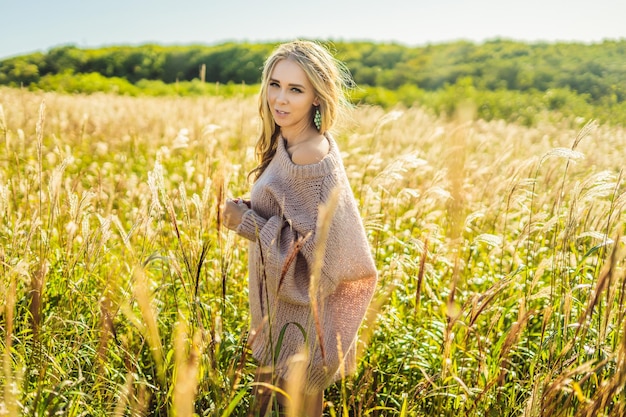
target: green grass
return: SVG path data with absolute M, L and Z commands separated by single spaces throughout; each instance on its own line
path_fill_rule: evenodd
M 608 99 L 601 101 L 593 101 L 588 94 L 580 94 L 568 88 L 554 88 L 544 91 L 533 89 L 522 91 L 502 89 L 492 90 L 476 87 L 472 78 L 460 78 L 455 84 L 446 86 L 430 92 L 412 84 L 406 84 L 394 90 L 378 86 L 358 85 L 350 94 L 350 99 L 354 104 L 380 106 L 389 110 L 400 104 L 406 107 L 419 106 L 429 109 L 440 117 L 451 117 L 466 100 L 475 104 L 477 117 L 486 120 L 502 120 L 527 126 L 535 126 L 540 122 L 549 118 L 560 120 L 564 118 L 571 120 L 576 118 L 586 120 L 595 119 L 604 124 L 620 126 L 626 125 L 626 103 Z M 202 82 L 198 79 L 173 83 L 143 79 L 133 83 L 123 78 L 104 76 L 98 73 L 79 73 L 66 72 L 55 74 L 49 74 L 25 86 L 28 90 L 80 94 L 109 93 L 137 97 L 203 97 L 212 96 L 234 98 L 249 98 L 255 96 L 260 85 L 253 85 L 232 83 L 223 84 Z
M 623 128 L 559 118 L 556 114 L 539 115 L 533 128 L 501 121 L 473 120 L 471 108 L 451 119 L 439 118 L 422 109 L 359 107 L 336 136 L 364 219 L 380 274 L 377 292 L 362 331 L 358 371 L 326 390 L 327 416 L 615 416 L 624 414 L 626 373 L 624 234 L 625 193 L 623 159 L 626 136 Z M 0 93 L 0 249 L 1 334 L 0 415 L 132 416 L 153 415 L 245 416 L 255 365 L 246 346 L 248 320 L 245 241 L 218 227 L 218 205 L 226 197 L 248 193 L 247 172 L 254 166 L 253 147 L 258 126 L 254 98 L 186 97 L 124 97 L 101 94 L 75 96 L 1 88 Z

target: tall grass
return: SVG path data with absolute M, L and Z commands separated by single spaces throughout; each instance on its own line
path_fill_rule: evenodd
M 364 219 L 380 274 L 377 292 L 362 331 L 358 373 L 327 389 L 325 413 L 340 416 L 544 416 L 606 416 L 626 414 L 626 338 L 624 218 L 626 199 L 623 168 L 624 129 L 590 123 L 547 119 L 532 128 L 501 122 L 475 120 L 470 106 L 453 119 L 438 118 L 417 107 L 386 112 L 377 107 L 359 107 L 337 136 Z M 219 227 L 219 204 L 226 197 L 244 195 L 249 189 L 246 174 L 254 166 L 253 149 L 257 128 L 255 99 L 185 98 L 134 98 L 109 95 L 72 96 L 2 88 L 0 92 L 0 281 L 1 372 L 0 415 L 135 416 L 244 416 L 250 401 L 254 365 L 247 347 L 246 242 Z

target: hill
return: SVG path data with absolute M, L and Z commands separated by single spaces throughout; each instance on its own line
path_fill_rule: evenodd
M 408 105 L 418 102 L 432 106 L 438 113 L 449 110 L 447 104 L 436 103 L 439 99 L 431 97 L 428 93 L 445 91 L 457 98 L 466 94 L 514 92 L 526 94 L 523 104 L 541 101 L 542 106 L 533 110 L 563 110 L 587 118 L 592 112 L 605 121 L 624 122 L 613 119 L 616 113 L 624 114 L 626 94 L 626 40 L 590 44 L 574 43 L 528 43 L 499 39 L 479 44 L 463 41 L 414 47 L 402 45 L 365 42 L 337 42 L 323 41 L 349 69 L 361 90 L 355 93 L 355 97 L 368 103 L 387 105 L 398 102 Z M 198 83 L 254 85 L 258 82 L 263 61 L 276 44 L 226 43 L 217 45 L 164 46 L 160 45 L 118 46 L 95 49 L 83 49 L 72 46 L 57 47 L 46 52 L 15 57 L 0 61 L 0 84 L 74 92 L 89 92 L 109 89 L 132 95 L 152 89 L 163 95 L 174 90 L 176 94 L 206 93 L 206 88 L 198 87 Z M 470 97 L 476 102 L 480 112 L 482 106 L 492 106 L 493 98 Z M 193 88 L 171 90 L 166 87 L 179 83 L 195 83 Z M 498 108 L 482 113 L 485 118 L 497 117 Z M 496 102 L 511 100 L 498 95 Z M 389 92 L 395 92 L 389 97 L 384 96 Z

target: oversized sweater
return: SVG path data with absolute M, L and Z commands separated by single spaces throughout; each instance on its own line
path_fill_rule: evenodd
M 263 365 L 273 366 L 277 375 L 288 381 L 299 376 L 305 377 L 293 382 L 303 384 L 306 392 L 323 389 L 341 377 L 354 371 L 356 363 L 355 349 L 357 333 L 372 297 L 377 281 L 377 273 L 358 208 L 348 181 L 337 144 L 331 136 L 327 135 L 330 145 L 329 153 L 320 162 L 309 165 L 295 165 L 286 150 L 284 140 L 279 138 L 276 154 L 252 188 L 250 209 L 244 215 L 236 232 L 249 240 L 249 298 L 251 321 L 250 343 L 254 357 Z M 340 192 L 325 244 L 325 252 L 317 289 L 317 308 L 322 337 L 317 334 L 309 294 L 309 284 L 317 246 L 316 225 L 320 205 L 326 203 L 336 186 Z M 304 367 L 306 374 L 296 374 L 291 365 L 306 342 L 308 346 L 308 361 Z M 295 242 L 306 235 L 306 239 L 293 259 Z M 321 340 L 325 349 L 320 349 Z

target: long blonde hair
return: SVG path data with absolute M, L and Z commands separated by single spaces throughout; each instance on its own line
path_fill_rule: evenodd
M 262 123 L 262 129 L 255 147 L 258 166 L 250 172 L 256 181 L 265 170 L 276 153 L 279 129 L 274 120 L 268 104 L 267 91 L 270 77 L 276 64 L 280 61 L 286 59 L 293 60 L 302 68 L 312 85 L 319 102 L 319 110 L 321 114 L 321 126 L 319 131 L 323 134 L 330 130 L 336 123 L 342 111 L 348 105 L 345 95 L 346 88 L 353 86 L 353 82 L 346 67 L 332 56 L 327 49 L 315 42 L 300 40 L 290 42 L 279 45 L 267 59 L 263 69 L 261 87 L 259 98 L 259 112 Z M 311 123 L 313 123 L 313 116 L 314 108 L 311 108 Z

